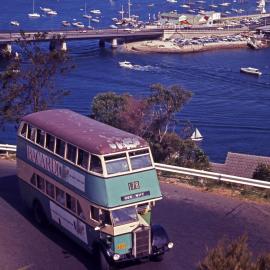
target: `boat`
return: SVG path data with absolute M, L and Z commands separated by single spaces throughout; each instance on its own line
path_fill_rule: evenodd
M 177 3 L 177 0 L 167 0 L 167 2 L 172 3 Z
M 86 26 L 81 22 L 73 22 L 72 25 L 79 28 L 83 28 Z
M 44 7 L 46 8 L 40 7 L 40 11 L 41 10 L 44 12 L 48 12 L 53 10 L 50 8 L 48 8 Z
M 19 26 L 21 24 L 17 21 L 11 21 L 10 24 L 14 26 Z
M 83 17 L 89 19 L 93 18 L 92 17 L 91 15 L 85 14 L 84 13 Z
M 91 13 L 96 14 L 101 14 L 101 11 L 97 9 L 93 9 L 95 10 L 90 10 Z
M 133 68 L 133 65 L 128 61 L 120 61 L 119 63 L 120 67 L 127 68 Z
M 262 73 L 259 69 L 251 67 L 244 67 L 240 68 L 240 71 L 243 73 L 254 75 L 258 76 L 262 75 Z
M 45 13 L 48 15 L 57 15 L 59 13 L 55 12 L 57 11 L 51 10 Z
M 115 25 L 111 24 L 109 27 L 113 29 L 117 29 L 119 28 Z
M 34 1 L 36 0 L 33 0 L 32 5 L 32 13 L 30 13 L 29 12 L 28 17 L 33 18 L 39 18 L 40 16 L 40 14 L 35 12 L 35 2 Z
M 101 21 L 97 18 L 92 18 L 91 21 L 94 22 L 99 23 Z
M 192 141 L 197 141 L 198 142 L 203 140 L 203 137 L 198 129 L 196 128 L 194 132 L 192 133 L 191 138 Z
M 66 26 L 71 26 L 71 23 L 67 21 L 62 21 L 62 25 L 68 27 Z

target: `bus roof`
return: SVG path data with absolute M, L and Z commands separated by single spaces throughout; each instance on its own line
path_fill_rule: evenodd
M 138 149 L 148 147 L 148 143 L 140 137 L 97 121 L 67 109 L 54 109 L 34 113 L 24 116 L 22 120 L 34 125 L 34 126 L 43 130 L 67 142 L 75 145 L 84 150 L 94 154 L 101 155 L 119 152 L 134 149 Z

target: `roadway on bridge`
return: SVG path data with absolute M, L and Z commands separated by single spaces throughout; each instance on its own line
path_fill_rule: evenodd
M 176 247 L 166 256 L 163 262 L 159 263 L 152 262 L 128 267 L 129 270 L 144 270 L 148 269 L 163 270 L 171 269 L 186 270 L 196 269 L 197 262 L 204 256 L 207 247 L 212 247 L 225 235 L 234 238 L 246 232 L 249 237 L 249 243 L 254 251 L 258 253 L 270 251 L 270 205 L 250 202 L 201 191 L 183 186 L 161 183 L 164 199 L 158 203 L 154 211 L 154 222 L 163 224 L 166 228 Z M 90 256 L 76 245 L 64 235 L 54 228 L 41 229 L 36 226 L 30 213 L 23 206 L 20 198 L 15 172 L 16 165 L 14 161 L 8 161 L 0 160 L 0 268 L 0 269 L 11 270 L 31 270 L 60 269 L 71 270 L 96 269 Z

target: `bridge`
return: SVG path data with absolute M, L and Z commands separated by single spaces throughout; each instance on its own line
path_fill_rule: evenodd
M 106 42 L 111 42 L 113 47 L 117 47 L 119 41 L 125 42 L 159 38 L 163 36 L 164 30 L 162 29 L 149 29 L 143 28 L 145 29 L 97 29 L 93 30 L 91 29 L 69 30 L 64 30 L 48 31 L 44 30 L 40 31 L 28 31 L 24 32 L 26 42 L 27 41 L 37 41 L 42 42 L 47 41 L 51 42 L 50 44 L 50 48 L 54 48 L 59 45 L 61 50 L 67 50 L 67 46 L 66 41 L 73 40 L 87 40 L 98 39 L 100 42 L 100 46 L 104 46 Z M 22 37 L 20 32 L 0 32 L 0 49 L 4 50 L 9 53 L 12 51 L 11 44 L 23 38 Z M 61 44 L 55 44 L 56 40 L 56 36 L 61 40 Z M 36 37 L 39 32 L 42 35 L 37 39 Z
M 131 29 L 91 29 L 69 30 L 52 30 L 48 31 L 44 30 L 40 31 L 30 31 L 24 32 L 25 40 L 29 41 L 50 42 L 50 49 L 54 49 L 56 48 L 65 51 L 67 50 L 67 41 L 76 40 L 99 40 L 99 44 L 102 48 L 105 46 L 105 42 L 110 42 L 113 48 L 117 47 L 119 42 L 127 42 L 163 38 L 171 38 L 175 35 L 184 38 L 189 38 L 205 36 L 223 36 L 242 33 L 246 33 L 250 31 L 247 27 L 237 28 L 230 27 L 232 28 L 221 29 L 214 27 L 188 29 L 178 28 L 164 28 L 157 27 L 153 28 Z M 11 54 L 12 50 L 12 44 L 22 38 L 21 33 L 19 32 L 0 32 L 0 51 L 3 53 Z M 39 32 L 42 35 L 37 39 L 36 37 Z

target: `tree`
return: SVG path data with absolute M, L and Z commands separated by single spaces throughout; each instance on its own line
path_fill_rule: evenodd
M 57 102 L 70 92 L 62 89 L 55 88 L 55 80 L 56 76 L 65 74 L 74 67 L 71 63 L 68 54 L 60 50 L 45 51 L 40 45 L 39 41 L 42 41 L 46 39 L 46 34 L 41 34 L 39 33 L 34 36 L 34 41 L 28 41 L 28 36 L 21 32 L 21 37 L 16 43 L 20 53 L 20 58 L 18 55 L 12 56 L 6 70 L 1 74 L 0 81 L 1 85 L 0 98 L 0 127 L 7 123 L 7 122 L 18 123 L 21 117 L 26 114 L 46 109 Z M 61 43 L 63 40 L 59 36 L 52 39 L 56 43 Z
M 247 241 L 247 236 L 242 236 L 237 239 L 233 241 L 229 241 L 228 239 L 218 242 L 220 243 L 216 247 L 209 251 L 207 255 L 199 265 L 198 270 L 270 270 L 270 254 L 259 256 L 255 262 L 252 261 L 252 254 L 249 248 Z
M 207 157 L 201 149 L 194 142 L 189 139 L 184 139 L 174 132 L 175 126 L 177 124 L 176 115 L 188 101 L 191 97 L 191 93 L 178 86 L 166 87 L 160 84 L 151 86 L 151 92 L 149 96 L 144 98 L 135 98 L 129 94 L 120 95 L 110 92 L 99 94 L 93 99 L 92 106 L 92 118 L 132 133 L 142 137 L 149 142 L 155 161 L 170 164 L 201 169 L 209 168 L 209 161 Z
M 259 163 L 255 170 L 253 174 L 253 179 L 256 179 L 266 181 L 270 181 L 270 165 L 264 164 L 261 163 L 260 165 Z

